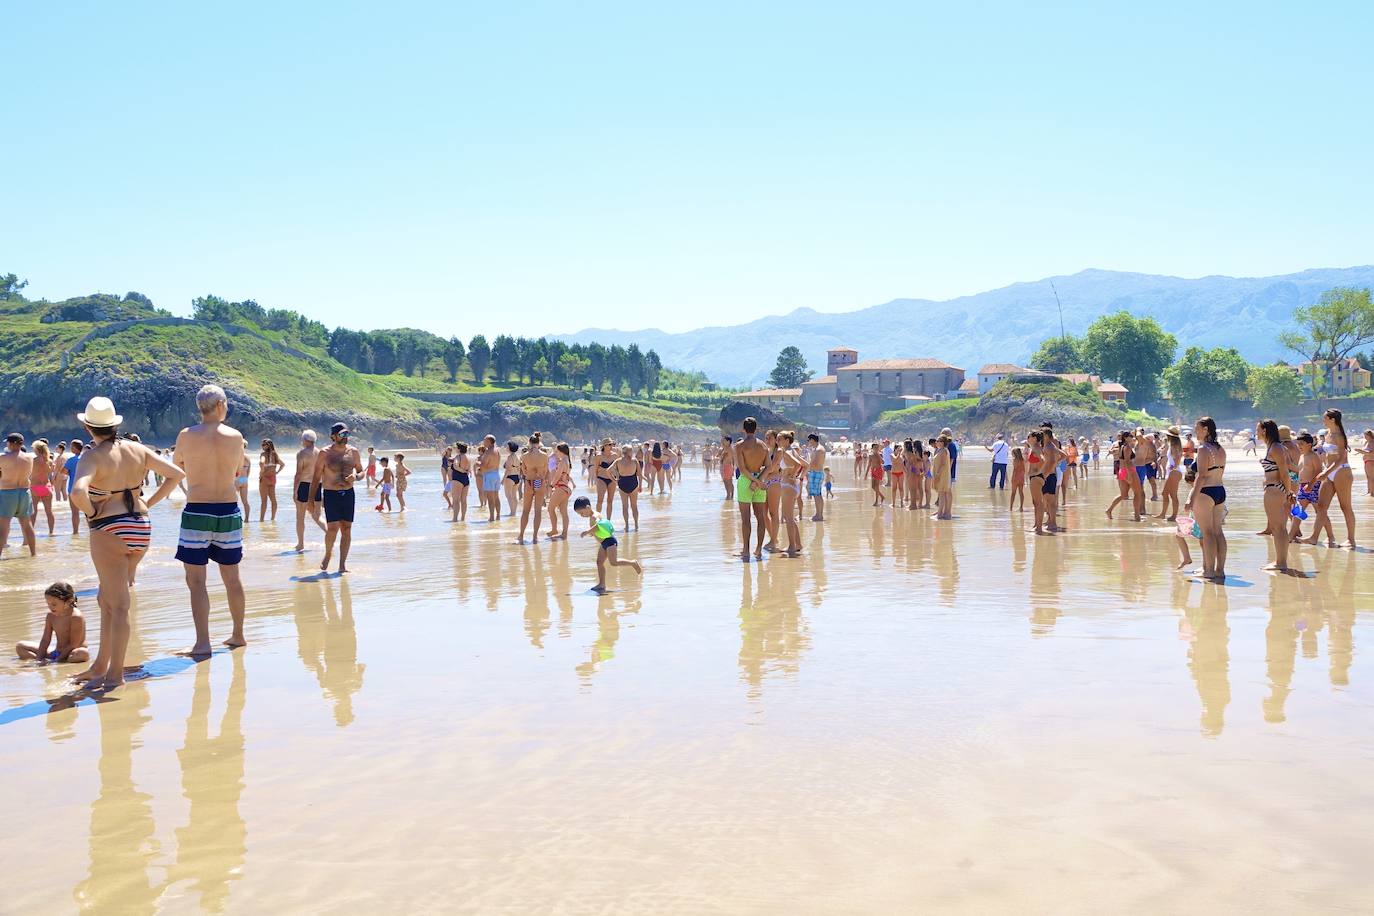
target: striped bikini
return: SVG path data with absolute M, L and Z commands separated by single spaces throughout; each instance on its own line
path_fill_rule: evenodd
M 89 521 L 90 528 L 94 531 L 103 531 L 120 539 L 130 551 L 146 551 L 150 545 L 152 525 L 147 515 L 139 513 L 126 513 Z

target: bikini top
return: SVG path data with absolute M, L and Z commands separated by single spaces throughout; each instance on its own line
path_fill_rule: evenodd
M 1261 466 L 1265 473 L 1277 473 L 1277 463 L 1267 456 L 1272 453 L 1272 446 L 1269 452 L 1268 450 L 1265 456 L 1260 459 Z

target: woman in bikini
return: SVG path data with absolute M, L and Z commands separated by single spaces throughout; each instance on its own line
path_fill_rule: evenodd
M 1287 523 L 1290 517 L 1290 509 L 1294 502 L 1296 490 L 1290 477 L 1288 453 L 1283 446 L 1277 423 L 1271 419 L 1260 420 L 1256 427 L 1257 440 L 1264 445 L 1265 452 L 1260 462 L 1264 474 L 1263 495 L 1264 508 L 1268 522 L 1267 528 L 1272 534 L 1275 546 L 1275 562 L 1262 568 L 1269 571 L 1288 572 L 1289 531 Z
M 868 456 L 868 473 L 872 490 L 874 494 L 874 500 L 872 504 L 875 508 L 886 501 L 881 489 L 885 474 L 880 444 L 875 442 L 871 444 Z
M 285 468 L 285 464 L 280 458 L 271 438 L 261 441 L 262 452 L 260 456 L 259 473 L 260 507 L 260 522 L 265 521 L 268 501 L 271 505 L 271 519 L 275 522 L 278 506 L 276 491 L 276 481 L 278 473 Z
M 507 451 L 502 467 L 502 486 L 508 505 L 508 515 L 515 515 L 518 504 L 518 495 L 520 480 L 520 475 L 519 471 L 520 463 L 519 445 L 513 440 L 508 440 Z
M 130 587 L 135 579 L 137 565 L 147 553 L 151 532 L 148 510 L 169 495 L 185 477 L 183 470 L 139 443 L 118 439 L 118 427 L 122 420 L 108 399 L 96 396 L 77 417 L 91 436 L 90 443 L 77 464 L 70 498 L 73 506 L 87 515 L 90 530 L 89 549 L 99 580 L 97 600 L 101 613 L 100 646 L 94 661 L 76 680 L 89 681 L 92 689 L 112 688 L 123 683 L 125 656 L 130 636 Z M 146 501 L 142 496 L 142 484 L 149 469 L 162 476 L 162 485 Z
M 570 447 L 566 442 L 561 442 L 555 446 L 549 460 L 550 474 L 549 473 L 548 512 L 551 526 L 548 536 L 550 540 L 566 539 L 569 531 L 569 515 L 567 506 L 573 490 L 573 483 Z M 560 519 L 562 527 L 560 532 L 559 525 Z
M 1374 429 L 1366 429 L 1363 434 L 1363 446 L 1356 446 L 1354 450 L 1363 455 L 1363 464 L 1366 480 L 1367 496 L 1374 496 Z
M 251 512 L 248 491 L 248 485 L 251 472 L 251 461 L 247 451 L 247 445 L 245 440 L 243 458 L 235 478 L 235 486 L 242 508 L 242 516 L 245 521 L 251 519 Z
M 612 441 L 608 438 L 603 440 L 597 454 L 594 468 L 597 491 L 597 512 L 607 516 L 612 513 L 615 490 L 614 478 L 609 468 L 618 458 Z
M 615 483 L 621 494 L 622 513 L 625 529 L 630 530 L 632 515 L 634 531 L 639 529 L 638 498 L 646 478 L 651 479 L 652 472 L 647 469 L 643 459 L 637 457 L 629 445 L 624 445 L 618 459 L 612 463 L 610 470 L 614 477 Z
M 1182 480 L 1182 464 L 1183 456 L 1180 430 L 1176 425 L 1168 428 L 1162 458 L 1164 462 L 1161 512 L 1153 518 L 1175 521 L 1179 508 L 1179 487 Z
M 734 459 L 733 442 L 729 435 L 721 438 L 721 447 L 719 456 L 720 468 L 720 475 L 724 488 L 726 502 L 734 501 Z
M 920 458 L 918 453 L 919 443 L 910 438 L 906 438 L 903 443 L 901 458 L 905 472 L 903 476 L 906 488 L 905 494 L 908 511 L 915 511 L 920 507 L 923 478 Z
M 49 538 L 53 536 L 55 517 L 52 509 L 53 489 L 52 481 L 54 471 L 53 458 L 49 452 L 47 442 L 40 439 L 34 443 L 34 459 L 30 476 L 31 504 L 31 522 L 35 528 L 40 507 L 45 511 Z
M 452 517 L 454 523 L 466 520 L 467 495 L 471 480 L 471 461 L 468 456 L 468 444 L 460 442 L 454 446 L 455 453 L 450 462 L 450 494 Z
M 890 475 L 891 505 L 895 508 L 905 506 L 906 482 L 906 471 L 904 443 L 898 443 L 894 450 Z
M 1113 476 L 1118 486 L 1118 495 L 1111 503 L 1106 511 L 1107 518 L 1113 518 L 1113 513 L 1117 506 L 1131 498 L 1131 488 L 1128 478 L 1132 464 L 1133 453 L 1130 444 L 1131 434 L 1127 431 L 1121 431 L 1109 451 L 1113 461 Z
M 1219 583 L 1224 581 L 1227 546 L 1224 527 L 1226 493 L 1223 480 L 1226 463 L 1226 451 L 1218 442 L 1215 421 L 1210 417 L 1201 417 L 1193 428 L 1198 441 L 1196 463 L 1198 477 L 1186 508 L 1191 511 L 1201 533 L 1202 567 L 1199 573 L 1202 578 Z
M 57 446 L 52 469 L 51 480 L 54 498 L 58 502 L 65 502 L 67 498 L 66 475 L 65 465 L 67 446 L 66 441 L 60 441 Z
M 777 431 L 769 429 L 765 435 L 765 443 L 768 449 L 767 458 L 762 471 L 762 482 L 766 492 L 765 515 L 765 523 L 767 535 L 764 551 L 776 551 L 782 500 L 782 458 Z
M 795 558 L 801 551 L 801 541 L 798 520 L 798 507 L 801 502 L 801 487 L 808 464 L 802 457 L 796 444 L 795 433 L 789 430 L 778 434 L 780 486 L 782 501 L 781 507 L 782 517 L 787 530 L 788 542 L 784 555 Z
M 1011 448 L 1012 467 L 1011 472 L 1009 510 L 1018 509 L 1024 511 L 1026 483 L 1026 470 L 1027 464 L 1025 456 L 1026 450 L 1022 445 Z
M 1325 411 L 1323 418 L 1326 429 L 1326 443 L 1322 448 L 1325 466 L 1318 478 L 1321 483 L 1320 495 L 1317 504 L 1317 518 L 1312 535 L 1305 543 L 1316 544 L 1323 529 L 1327 532 L 1327 547 L 1336 547 L 1334 532 L 1329 515 L 1332 500 L 1339 500 L 1346 524 L 1347 540 L 1341 546 L 1353 549 L 1356 545 L 1355 532 L 1355 520 L 1352 505 L 1353 473 L 1349 463 L 1349 444 L 1343 424 L 1342 410 L 1332 408 Z

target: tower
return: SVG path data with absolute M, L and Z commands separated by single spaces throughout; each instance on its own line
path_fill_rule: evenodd
M 829 349 L 827 353 L 827 376 L 834 376 L 837 369 L 852 365 L 858 361 L 858 351 L 842 347 Z

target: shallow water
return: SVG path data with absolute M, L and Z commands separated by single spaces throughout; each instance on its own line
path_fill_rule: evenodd
M 1311 579 L 1266 575 L 1257 465 L 1234 455 L 1228 477 L 1232 578 L 1224 588 L 1177 574 L 1172 525 L 1105 520 L 1102 511 L 1116 487 L 1105 469 L 1069 498 L 1067 535 L 1029 535 L 984 487 L 987 460 L 962 460 L 955 523 L 936 523 L 920 512 L 872 509 L 840 459 L 827 524 L 803 523 L 804 555 L 740 563 L 736 514 L 697 465 L 672 496 L 643 499 L 641 532 L 620 534 L 622 554 L 647 564 L 642 586 L 626 569 L 597 597 L 591 539 L 514 547 L 514 524 L 451 526 L 442 512 L 435 459 L 415 458 L 408 513 L 386 516 L 360 510 L 348 576 L 318 578 L 319 532 L 307 532 L 308 555 L 294 556 L 294 509 L 285 501 L 280 522 L 247 526 L 248 648 L 195 664 L 172 656 L 192 638 L 185 588 L 173 553 L 177 504 L 155 509 L 154 549 L 141 568 L 130 657 L 150 674 L 97 701 L 64 699 L 74 667 L 0 661 L 0 801 L 9 818 L 0 838 L 8 912 L 909 912 L 934 910 L 1058 912 L 1371 909 L 1374 805 L 1374 666 L 1360 648 L 1373 637 L 1374 555 L 1305 547 L 1294 554 Z M 72 539 L 59 511 L 59 536 L 41 540 L 36 563 L 11 548 L 0 566 L 0 643 L 40 633 L 43 586 L 60 575 L 76 581 L 94 631 L 98 617 L 85 536 Z M 222 593 L 212 583 L 216 639 L 229 633 Z M 1356 495 L 1362 524 L 1374 500 Z

